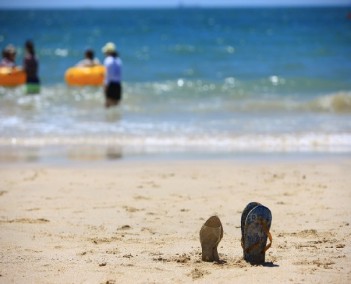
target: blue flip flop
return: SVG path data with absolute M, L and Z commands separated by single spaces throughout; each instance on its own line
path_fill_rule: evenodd
M 250 211 L 255 207 L 262 204 L 256 202 L 250 202 L 245 208 L 242 213 L 241 218 L 241 229 L 242 237 L 241 242 L 243 246 L 244 227 L 246 219 L 247 216 Z
M 270 248 L 272 243 L 272 239 L 271 235 L 269 231 L 271 226 L 272 219 L 272 215 L 270 210 L 266 207 L 256 202 L 252 202 L 247 205 L 243 212 L 242 217 L 242 223 L 241 227 L 242 231 L 242 243 L 244 259 L 248 262 L 252 264 L 263 264 L 265 261 L 265 252 Z M 267 246 L 267 237 L 271 241 Z

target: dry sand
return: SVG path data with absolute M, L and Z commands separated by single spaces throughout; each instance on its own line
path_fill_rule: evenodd
M 39 165 L 1 165 L 0 173 L 0 283 L 258 283 L 351 283 L 351 160 L 344 159 L 332 161 L 276 161 L 272 162 L 206 161 L 141 161 L 57 166 Z M 266 266 L 251 266 L 243 261 L 240 243 L 240 219 L 242 210 L 250 201 L 258 201 L 270 208 L 273 216 L 272 226 L 273 244 L 266 256 Z M 203 223 L 213 214 L 217 214 L 221 220 L 224 228 L 224 236 L 218 248 L 223 264 L 201 262 L 199 232 Z

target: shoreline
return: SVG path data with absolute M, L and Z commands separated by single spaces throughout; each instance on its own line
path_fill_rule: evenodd
M 53 165 L 57 164 L 64 165 L 92 163 L 118 163 L 129 162 L 176 161 L 221 161 L 250 162 L 273 161 L 277 162 L 286 161 L 304 161 L 343 160 L 351 158 L 351 153 L 343 151 L 250 151 L 225 151 L 206 149 L 193 150 L 169 149 L 164 151 L 160 149 L 151 151 L 140 149 L 139 150 L 126 148 L 119 146 L 94 146 L 80 145 L 82 146 L 68 147 L 49 146 L 39 147 L 0 147 L 0 167 L 13 164 L 18 165 L 25 164 L 36 165 Z
M 299 160 L 281 161 L 267 159 L 260 162 L 224 160 L 165 160 L 127 161 L 112 163 L 34 164 L 36 163 L 0 165 L 1 176 L 0 213 L 0 253 L 1 257 L 0 283 L 60 283 L 65 282 L 98 283 L 163 283 L 168 281 L 173 283 L 208 282 L 232 283 L 234 278 L 237 283 L 257 282 L 286 283 L 348 283 L 351 279 L 350 227 L 351 203 L 349 171 L 351 167 L 351 158 L 332 160 L 327 159 L 304 161 Z M 240 243 L 240 218 L 243 208 L 251 201 L 260 202 L 271 209 L 273 217 L 271 232 L 273 236 L 273 245 L 266 253 L 266 266 L 252 266 L 243 261 Z M 217 264 L 202 262 L 199 238 L 199 231 L 204 222 L 213 214 L 217 214 L 223 223 L 224 236 L 218 247 L 219 256 L 225 263 Z

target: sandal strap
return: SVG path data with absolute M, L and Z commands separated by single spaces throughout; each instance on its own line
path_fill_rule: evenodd
M 263 252 L 265 252 L 271 247 L 272 243 L 272 237 L 270 232 L 267 232 L 267 235 L 270 241 L 270 243 L 265 247 Z

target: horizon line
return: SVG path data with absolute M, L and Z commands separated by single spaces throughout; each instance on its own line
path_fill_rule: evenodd
M 51 6 L 47 5 L 31 6 L 0 6 L 0 11 L 3 9 L 15 10 L 16 9 L 20 10 L 29 9 L 94 9 L 98 10 L 109 9 L 113 8 L 114 9 L 191 9 L 198 8 L 202 9 L 213 8 L 307 8 L 340 7 L 351 7 L 351 3 L 349 4 L 338 3 L 336 4 L 315 4 L 311 3 L 301 4 L 293 4 L 265 4 L 260 5 L 240 4 L 236 4 L 232 5 L 228 4 L 216 5 L 188 5 L 184 4 L 174 5 L 137 5 L 133 6 L 125 5 L 121 6 L 113 5 L 100 6 L 94 5 L 85 6 L 87 5 L 69 6 L 66 5 L 62 6 Z

